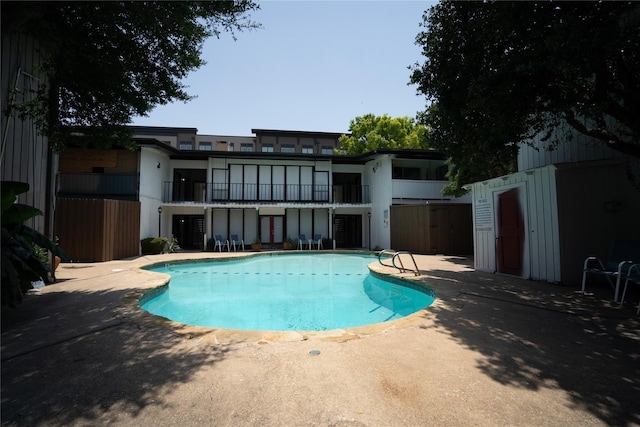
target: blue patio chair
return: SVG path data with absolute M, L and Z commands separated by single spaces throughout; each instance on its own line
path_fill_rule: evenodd
M 303 246 L 307 245 L 307 246 L 310 251 L 311 247 L 312 241 L 307 239 L 305 234 L 299 234 L 298 243 L 298 250 L 300 250 L 304 247 Z
M 217 247 L 220 253 L 225 245 L 229 251 L 229 242 L 228 240 L 224 240 L 221 235 L 215 235 L 215 240 L 214 251 L 215 251 Z
M 587 274 L 593 274 L 604 275 L 614 289 L 614 302 L 618 301 L 619 292 L 621 281 L 628 277 L 631 266 L 635 264 L 640 264 L 640 241 L 636 240 L 615 240 L 611 248 L 609 258 L 605 265 L 599 258 L 593 256 L 587 257 L 584 262 L 582 284 L 582 293 L 585 294 Z M 615 285 L 611 279 L 615 277 Z
M 236 251 L 237 247 L 241 247 L 243 252 L 245 249 L 244 243 L 243 239 L 238 239 L 238 235 L 234 235 L 232 234 L 229 242 L 232 247 L 233 245 L 233 250 Z
M 322 235 L 320 234 L 315 234 L 313 240 L 312 244 L 317 246 L 318 251 L 319 250 L 322 248 L 323 248 L 322 241 Z
M 628 286 L 629 282 L 636 283 L 634 284 L 640 285 L 640 264 L 634 264 L 629 268 L 628 273 L 622 295 L 620 304 L 623 305 Z M 637 310 L 637 314 L 640 315 L 640 302 Z

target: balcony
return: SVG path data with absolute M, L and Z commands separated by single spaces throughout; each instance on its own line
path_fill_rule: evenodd
M 418 180 L 396 179 L 392 179 L 392 197 L 395 203 L 403 203 L 409 201 L 449 200 L 449 197 L 442 195 L 442 188 L 450 182 L 448 181 Z
M 61 197 L 105 199 L 130 200 L 138 200 L 139 196 L 138 185 L 139 187 L 139 179 L 138 174 L 109 174 L 91 173 L 69 174 L 62 173 L 58 174 L 57 185 L 57 195 Z
M 163 182 L 163 203 L 219 203 L 223 204 L 234 203 L 247 204 L 266 203 L 270 204 L 279 203 L 315 204 L 319 203 L 334 204 L 367 204 L 371 203 L 369 185 L 333 185 L 293 184 L 256 184 L 240 183 L 236 184 L 214 183 Z

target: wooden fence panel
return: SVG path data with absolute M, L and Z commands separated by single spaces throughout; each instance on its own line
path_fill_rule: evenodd
M 38 68 L 43 59 L 42 47 L 31 37 L 16 31 L 7 30 L 3 27 L 0 52 L 1 56 L 0 121 L 0 131 L 2 135 L 2 153 L 0 165 L 0 177 L 2 181 L 16 181 L 28 183 L 30 187 L 28 192 L 19 195 L 17 201 L 34 207 L 42 211 L 44 215 L 39 215 L 27 220 L 24 224 L 50 237 L 53 225 L 53 179 L 57 156 L 48 149 L 48 140 L 37 132 L 37 126 L 34 119 L 22 116 L 15 106 L 32 101 L 40 84 L 46 83 L 46 75 Z M 10 28 L 16 23 L 8 22 Z
M 140 255 L 140 202 L 103 199 L 75 199 L 59 198 L 56 205 L 54 230 L 61 247 L 70 257 L 73 261 L 84 262 L 107 261 Z
M 402 205 L 392 206 L 390 219 L 391 231 L 391 247 L 396 250 L 406 250 L 414 253 L 425 254 L 436 254 L 469 255 L 473 253 L 473 231 L 471 209 L 471 204 L 429 204 L 425 205 Z

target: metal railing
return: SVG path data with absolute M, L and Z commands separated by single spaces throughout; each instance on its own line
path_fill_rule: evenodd
M 208 183 L 176 182 L 168 181 L 163 183 L 163 202 L 245 202 L 249 203 L 270 202 L 325 203 L 366 204 L 371 203 L 369 185 L 331 185 L 295 184 L 262 184 L 240 183 Z
M 412 253 L 408 251 L 393 251 L 389 249 L 384 249 L 378 253 L 378 259 L 380 264 L 384 266 L 392 267 L 398 269 L 402 273 L 408 271 L 412 271 L 417 277 L 421 274 Z M 405 267 L 402 261 L 401 255 L 409 255 L 415 269 Z M 392 263 L 391 265 L 383 263 L 381 258 L 383 254 L 387 254 L 392 256 Z M 396 260 L 399 264 L 399 267 L 396 263 Z
M 137 200 L 138 196 L 139 178 L 138 174 L 114 174 L 92 173 L 79 173 L 75 174 L 65 173 L 60 173 L 57 177 L 57 194 L 61 196 L 90 196 L 93 198 L 104 198 L 111 197 Z

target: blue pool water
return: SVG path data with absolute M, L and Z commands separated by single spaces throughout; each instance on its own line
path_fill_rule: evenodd
M 369 274 L 368 265 L 378 259 L 374 256 L 322 253 L 304 254 L 276 254 L 213 262 L 170 265 L 150 270 L 171 274 L 170 284 L 161 292 L 141 300 L 141 307 L 151 313 L 182 323 L 200 326 L 250 330 L 298 330 L 317 331 L 365 325 L 401 318 L 432 304 L 434 300 L 434 293 L 428 289 L 421 290 L 384 280 Z

